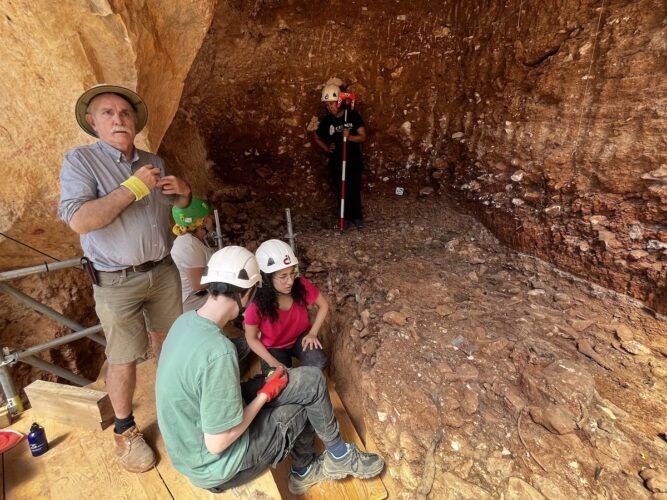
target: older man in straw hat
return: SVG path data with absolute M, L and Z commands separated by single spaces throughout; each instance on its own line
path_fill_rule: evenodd
M 60 175 L 61 187 L 59 216 L 79 235 L 84 254 L 93 265 L 92 277 L 96 309 L 107 339 L 106 353 L 108 364 L 106 383 L 115 414 L 115 439 L 116 453 L 125 468 L 133 472 L 143 472 L 155 466 L 155 455 L 137 428 L 132 412 L 132 401 L 136 380 L 136 361 L 147 352 L 150 344 L 157 359 L 164 338 L 172 323 L 182 312 L 179 274 L 169 255 L 172 240 L 169 217 L 170 205 L 187 208 L 191 199 L 190 186 L 183 180 L 167 174 L 163 160 L 157 156 L 134 147 L 134 139 L 147 123 L 147 107 L 140 96 L 127 88 L 104 84 L 91 87 L 76 102 L 75 112 L 78 123 L 87 133 L 99 139 L 96 143 L 77 147 L 66 153 Z

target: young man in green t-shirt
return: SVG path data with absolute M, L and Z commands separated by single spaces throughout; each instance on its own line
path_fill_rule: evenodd
M 293 461 L 288 484 L 291 493 L 302 494 L 321 481 L 344 478 L 349 475 L 361 478 L 374 477 L 381 472 L 385 462 L 378 455 L 361 452 L 356 446 L 342 441 L 322 372 L 316 367 L 300 367 L 285 371 L 280 368 L 265 380 L 260 377 L 241 384 L 235 347 L 222 332 L 222 328 L 241 313 L 252 299 L 256 287 L 261 285 L 259 267 L 253 254 L 243 247 L 225 247 L 211 257 L 201 282 L 208 285 L 209 299 L 200 309 L 183 314 L 174 323 L 163 346 L 156 378 L 156 398 L 158 423 L 173 465 L 196 485 L 217 493 L 250 481 L 291 453 Z M 315 433 L 325 443 L 326 451 L 317 457 L 314 450 Z

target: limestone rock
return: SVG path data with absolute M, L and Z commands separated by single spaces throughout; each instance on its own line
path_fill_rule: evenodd
M 633 250 L 628 254 L 630 259 L 634 261 L 638 261 L 644 258 L 649 255 L 649 253 L 643 250 Z
M 422 459 L 424 455 L 425 451 L 424 447 L 420 444 L 413 434 L 407 431 L 402 431 L 399 436 L 399 442 L 404 455 L 409 461 L 416 461 Z
M 621 343 L 621 347 L 626 351 L 634 355 L 647 355 L 651 354 L 651 350 L 639 342 L 635 340 L 629 340 Z
M 573 329 L 578 332 L 582 332 L 587 329 L 595 323 L 595 321 L 591 320 L 580 320 L 576 319 L 574 320 L 570 320 L 569 322 Z
M 545 500 L 545 497 L 537 490 L 532 486 L 520 478 L 516 477 L 510 477 L 508 483 L 507 491 L 504 497 L 508 500 Z
M 454 311 L 454 309 L 448 305 L 444 304 L 436 307 L 436 313 L 441 316 L 445 317 L 451 315 Z
M 367 308 L 361 312 L 360 317 L 361 320 L 364 327 L 367 327 L 369 323 L 370 319 L 370 312 Z
M 616 235 L 612 232 L 607 230 L 598 230 L 598 239 L 603 245 L 605 249 L 610 250 L 616 249 L 621 247 L 620 242 L 616 239 Z
M 618 339 L 622 341 L 630 341 L 634 339 L 634 333 L 632 329 L 625 325 L 619 325 L 615 327 L 615 332 Z
M 530 415 L 534 422 L 541 425 L 551 432 L 560 435 L 572 433 L 576 430 L 576 424 L 573 416 L 565 405 L 550 405 L 543 407 L 530 407 L 529 411 Z
M 419 484 L 419 477 L 417 472 L 411 464 L 407 461 L 403 461 L 400 467 L 399 472 L 401 482 L 409 489 L 415 489 Z
M 465 381 L 470 381 L 477 380 L 479 376 L 479 371 L 475 366 L 470 363 L 463 363 L 456 369 L 456 373 L 460 380 Z
M 550 479 L 536 474 L 531 475 L 531 483 L 537 489 L 549 500 L 561 500 L 565 498 L 576 498 L 577 494 L 576 490 L 571 486 L 568 483 L 560 481 L 557 483 Z
M 442 475 L 441 481 L 445 486 L 442 498 L 449 500 L 467 499 L 486 500 L 490 500 L 493 498 L 491 494 L 482 488 L 470 482 L 465 481 L 458 476 L 450 472 L 444 472 Z
M 461 401 L 461 407 L 464 412 L 469 415 L 476 413 L 479 405 L 479 398 L 477 392 L 471 389 L 466 388 L 463 392 L 463 397 Z
M 447 426 L 453 428 L 458 428 L 462 427 L 465 423 L 465 421 L 458 412 L 453 412 L 451 413 L 447 413 L 442 416 L 443 423 Z
M 362 353 L 368 356 L 372 356 L 377 350 L 379 346 L 379 342 L 375 339 L 371 338 L 363 344 L 361 349 Z
M 407 317 L 402 312 L 396 311 L 389 311 L 384 314 L 382 318 L 384 322 L 391 325 L 400 326 L 404 326 L 407 322 Z
M 523 178 L 525 174 L 526 173 L 521 170 L 518 170 L 512 174 L 511 179 L 512 181 L 516 182 L 520 182 Z
M 646 487 L 653 493 L 667 493 L 667 475 L 655 469 L 645 469 L 640 472 L 640 476 L 645 480 Z

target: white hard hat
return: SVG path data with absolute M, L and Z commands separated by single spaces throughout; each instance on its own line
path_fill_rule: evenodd
M 298 260 L 289 244 L 277 239 L 272 239 L 264 242 L 259 246 L 255 254 L 261 270 L 267 275 L 298 264 Z
M 321 101 L 324 102 L 338 101 L 340 90 L 339 86 L 332 84 L 328 84 L 323 88 L 322 93 Z
M 239 246 L 228 246 L 214 253 L 211 257 L 209 261 L 204 274 L 201 279 L 201 284 L 216 283 L 223 283 L 243 289 L 249 289 L 255 285 L 261 286 L 261 277 L 259 267 L 255 256 L 248 250 Z

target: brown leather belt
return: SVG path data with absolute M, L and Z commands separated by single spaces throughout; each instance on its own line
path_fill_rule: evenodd
M 153 269 L 162 263 L 169 264 L 173 262 L 169 254 L 162 259 L 158 261 L 151 261 L 147 262 L 137 265 L 127 267 L 127 268 L 115 271 L 96 271 L 99 272 L 110 274 L 126 274 L 131 272 L 140 273 L 147 272 Z

